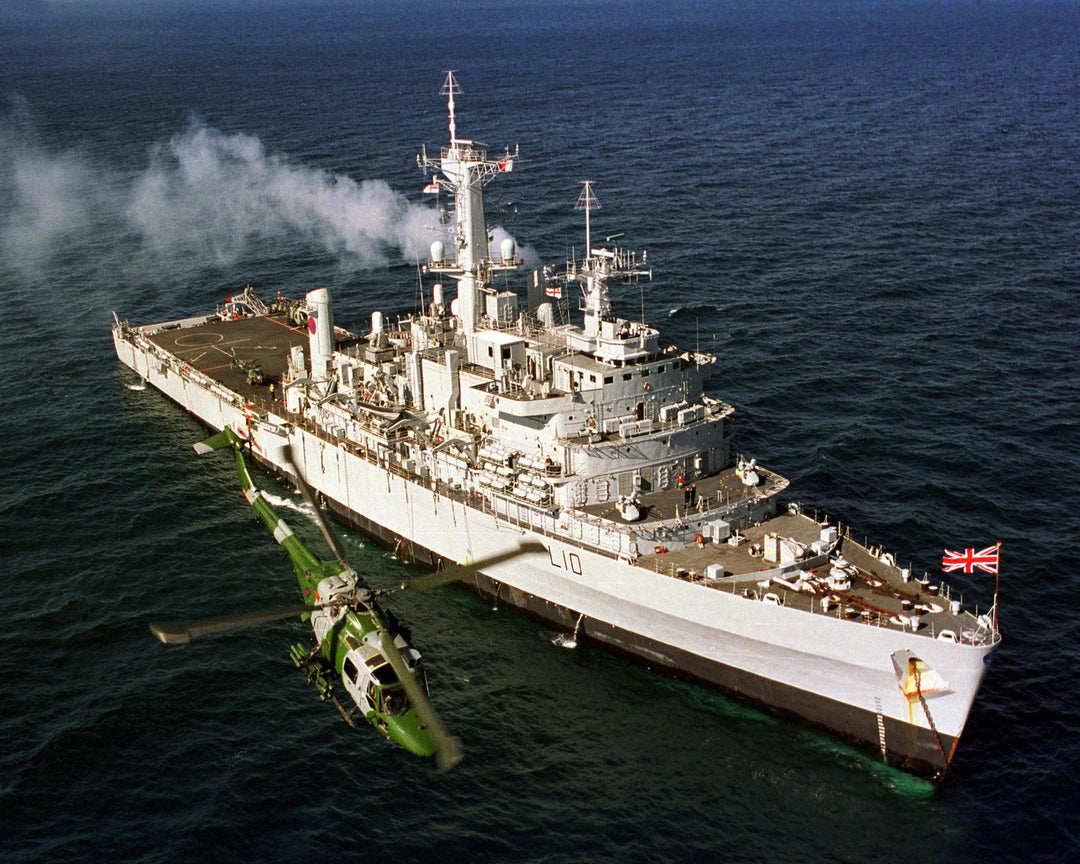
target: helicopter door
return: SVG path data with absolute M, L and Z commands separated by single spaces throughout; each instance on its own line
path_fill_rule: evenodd
M 357 704 L 362 710 L 366 710 L 366 706 L 363 705 L 365 698 L 364 688 L 360 679 L 361 673 L 351 655 L 345 658 L 342 669 L 343 682 L 350 695 Z

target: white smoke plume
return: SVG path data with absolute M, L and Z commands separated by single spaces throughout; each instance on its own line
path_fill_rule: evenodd
M 67 237 L 84 230 L 102 218 L 103 213 L 115 212 L 115 194 L 110 181 L 103 173 L 92 170 L 85 156 L 76 150 L 52 155 L 39 145 L 25 118 L 25 106 L 18 106 L 20 116 L 15 122 L 0 118 L 0 249 L 8 262 L 24 267 L 40 262 L 58 248 Z
M 380 266 L 395 260 L 426 258 L 434 216 L 432 210 L 412 203 L 380 180 L 361 181 L 292 163 L 286 157 L 268 154 L 257 137 L 246 135 L 227 135 L 203 125 L 194 125 L 165 144 L 154 146 L 146 168 L 131 176 L 100 164 L 81 150 L 49 151 L 25 119 L 0 118 L 0 249 L 8 263 L 22 269 L 39 267 L 70 243 L 102 242 L 104 236 L 137 252 L 165 258 L 193 255 L 224 266 L 238 259 L 258 241 L 304 241 L 339 259 L 347 269 Z
M 204 126 L 194 126 L 153 151 L 149 167 L 135 183 L 123 215 L 144 240 L 163 253 L 192 250 L 212 254 L 220 261 L 234 260 L 253 239 L 292 235 L 304 238 L 333 254 L 348 258 L 357 266 L 383 265 L 392 256 L 411 261 L 431 243 L 432 211 L 410 202 L 382 181 L 368 180 L 358 183 L 348 177 L 293 164 L 285 158 L 267 153 L 258 138 L 242 134 L 226 135 Z

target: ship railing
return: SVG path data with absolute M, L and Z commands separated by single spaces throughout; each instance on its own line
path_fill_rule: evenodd
M 756 583 L 824 562 L 825 557 L 780 566 L 772 570 L 712 579 L 662 555 L 640 561 L 641 549 L 653 545 L 652 551 L 671 551 L 695 542 L 706 524 L 721 516 L 734 529 L 739 530 L 754 520 L 754 504 L 767 500 L 767 496 L 754 496 L 676 520 L 637 526 L 629 531 L 626 527 L 608 527 L 603 519 L 584 512 L 535 507 L 523 501 L 504 495 L 477 492 L 452 486 L 441 480 L 428 480 L 431 489 L 470 508 L 493 515 L 507 523 L 532 532 L 596 550 L 629 563 L 643 564 L 659 574 L 735 593 L 752 582 Z M 392 446 L 398 441 L 378 442 L 373 446 L 338 436 L 301 415 L 282 411 L 285 419 L 317 437 L 411 482 L 424 484 L 424 478 L 402 465 L 402 454 Z M 930 638 L 952 638 L 964 644 L 984 644 L 998 637 L 979 628 L 941 628 L 931 619 L 927 633 Z M 862 614 L 854 621 L 881 627 L 896 627 L 895 623 L 883 614 Z M 812 596 L 804 611 L 842 618 L 850 612 L 850 604 L 838 604 L 836 611 L 815 609 Z M 188 371 L 205 385 L 211 385 L 221 398 L 234 403 L 241 402 L 198 371 Z M 794 604 L 801 608 L 806 599 L 777 585 L 781 606 Z M 147 341 L 144 348 L 167 362 L 176 360 Z M 974 623 L 980 620 L 978 615 L 964 612 Z M 764 591 L 757 591 L 751 599 L 760 601 Z M 850 536 L 850 532 L 841 528 L 841 536 Z
M 436 480 L 432 487 L 441 494 L 482 512 L 495 516 L 502 521 L 532 532 L 595 549 L 614 557 L 636 560 L 638 553 L 635 534 L 605 527 L 600 519 L 579 513 L 570 514 L 550 507 L 539 507 L 513 497 L 496 493 L 473 491 L 448 485 L 445 481 Z
M 718 494 L 715 505 L 703 498 L 698 500 L 702 508 L 669 520 L 647 523 L 614 525 L 607 519 L 584 511 L 537 506 L 506 494 L 481 492 L 470 494 L 463 492 L 460 500 L 517 526 L 559 539 L 571 541 L 632 562 L 644 553 L 660 547 L 680 548 L 695 543 L 698 538 L 712 533 L 712 526 L 721 519 L 735 530 L 741 530 L 753 522 L 757 514 L 755 509 L 768 500 L 769 495 L 756 495 L 723 501 Z
M 722 576 L 713 578 L 675 559 L 668 558 L 664 554 L 648 558 L 645 563 L 650 570 L 665 575 L 691 582 L 701 583 L 718 590 L 729 590 L 733 593 L 739 589 L 785 577 L 800 570 L 805 570 L 823 565 L 828 559 L 828 555 L 821 555 L 776 566 L 770 569 Z M 775 585 L 775 589 L 787 595 L 781 585 Z
M 771 602 L 766 598 L 773 596 L 777 605 L 811 614 L 835 618 L 874 627 L 906 630 L 910 625 L 897 621 L 897 616 L 858 598 L 839 599 L 822 605 L 821 600 L 833 593 L 828 590 L 792 590 L 784 579 L 797 571 L 808 571 L 826 562 L 828 555 L 817 556 L 770 569 L 714 578 L 693 568 L 661 555 L 640 562 L 651 570 L 662 575 L 743 597 L 748 602 Z M 983 645 L 998 641 L 999 637 L 983 625 L 977 614 L 965 611 L 957 615 L 942 613 L 924 618 L 924 630 L 912 631 L 923 638 L 949 640 L 960 644 Z
M 694 543 L 698 535 L 706 533 L 705 526 L 721 518 L 737 531 L 752 520 L 754 504 L 763 499 L 756 497 L 731 502 L 719 508 L 708 508 L 677 519 L 634 525 L 614 525 L 601 517 L 581 511 L 536 505 L 510 495 L 455 487 L 440 479 L 425 478 L 405 465 L 403 454 L 394 447 L 407 439 L 407 430 L 392 440 L 380 441 L 371 444 L 335 435 L 328 429 L 301 416 L 285 412 L 286 418 L 315 436 L 390 473 L 415 483 L 427 485 L 434 490 L 471 508 L 494 516 L 507 523 L 529 531 L 597 550 L 612 557 L 634 562 L 645 552 L 660 547 L 680 548 Z
M 497 494 L 484 494 L 474 500 L 474 506 L 502 520 L 531 531 L 599 551 L 612 557 L 636 560 L 639 554 L 635 533 L 608 527 L 598 518 L 580 512 L 574 513 L 550 509 L 541 509 L 520 500 Z
M 654 572 L 673 578 L 699 584 L 712 589 L 739 593 L 750 584 L 782 577 L 802 568 L 819 566 L 825 562 L 827 555 L 775 567 L 770 570 L 713 579 L 662 555 L 640 560 L 640 546 L 651 537 L 648 531 L 605 528 L 600 519 L 584 513 L 569 513 L 552 510 L 540 510 L 504 496 L 479 493 L 451 487 L 441 480 L 433 484 L 436 491 L 467 506 L 498 517 L 502 521 L 532 532 L 596 550 L 632 564 L 645 565 Z M 850 604 L 840 604 L 827 610 L 818 610 L 813 603 L 814 597 L 788 591 L 781 585 L 775 585 L 783 605 L 807 604 L 803 611 L 843 618 L 850 617 Z M 967 644 L 985 644 L 990 637 L 980 629 L 942 627 L 932 620 L 927 623 L 926 635 L 930 638 L 949 638 L 955 632 L 956 641 Z M 854 622 L 879 627 L 896 627 L 887 615 L 875 612 L 864 614 L 861 610 Z M 760 603 L 766 592 L 760 590 L 751 596 Z M 974 622 L 976 618 L 965 612 Z
M 755 505 L 771 497 L 768 489 L 764 494 L 736 495 L 726 490 L 718 490 L 714 496 L 698 496 L 697 503 L 681 511 L 676 506 L 676 515 L 670 518 L 642 523 L 640 530 L 642 535 L 650 538 L 667 539 L 676 536 L 692 539 L 695 534 L 702 533 L 702 528 L 722 520 L 737 529 L 745 526 L 751 519 Z
M 461 370 L 485 379 L 491 381 L 495 381 L 495 374 L 491 369 L 481 365 L 463 359 L 460 364 Z
M 179 377 L 193 381 L 213 394 L 221 401 L 242 409 L 245 401 L 236 394 L 224 388 L 213 379 L 191 365 L 184 362 L 149 339 L 137 328 L 129 328 L 124 333 L 136 347 L 159 362 L 161 372 L 166 367 Z
M 453 489 L 440 480 L 433 485 L 447 495 L 473 508 L 496 515 L 508 522 L 544 535 L 572 540 L 616 557 L 636 559 L 638 554 L 634 537 L 605 527 L 599 518 L 579 513 L 572 514 L 537 508 L 517 499 L 492 495 L 477 496 L 466 491 Z M 275 404 L 258 406 L 271 409 L 284 420 L 318 438 L 391 473 L 414 482 L 423 482 L 424 478 L 404 466 L 402 454 L 394 446 L 408 439 L 408 429 L 403 429 L 388 436 L 371 428 L 383 440 L 370 444 L 338 433 L 303 413 L 293 413 Z M 245 403 L 241 397 L 225 389 L 207 375 L 181 361 L 152 342 L 137 330 L 129 330 L 127 334 L 138 348 L 168 367 L 177 375 L 192 380 L 223 402 L 242 409 Z M 369 426 L 353 419 L 356 428 Z M 333 425 L 340 429 L 340 422 Z
M 514 321 L 503 324 L 492 320 L 485 315 L 482 319 L 486 328 L 490 330 L 515 335 L 534 343 L 539 347 L 549 350 L 563 349 L 567 354 L 565 334 L 552 332 L 531 317 L 519 318 Z
M 458 140 L 453 145 L 441 147 L 440 153 L 442 161 L 483 162 L 487 160 L 485 148 L 464 140 Z

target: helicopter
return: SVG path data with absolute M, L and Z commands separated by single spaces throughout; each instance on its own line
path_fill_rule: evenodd
M 261 365 L 255 362 L 247 362 L 242 360 L 238 357 L 234 348 L 231 355 L 231 364 L 242 372 L 245 376 L 248 386 L 265 383 L 265 377 Z
M 321 531 L 335 557 L 330 561 L 319 560 L 282 520 L 254 484 L 243 452 L 247 442 L 228 427 L 193 446 L 199 454 L 230 448 L 234 450 L 237 473 L 244 496 L 290 558 L 303 596 L 303 604 L 178 623 L 151 622 L 150 631 L 164 644 L 185 644 L 195 637 L 214 634 L 299 615 L 310 621 L 317 642 L 313 649 L 298 643 L 289 650 L 294 664 L 304 671 L 322 699 L 331 701 L 352 727 L 358 714 L 388 739 L 419 757 L 433 757 L 441 771 L 453 767 L 463 756 L 459 740 L 446 732 L 429 699 L 419 651 L 411 645 L 392 614 L 381 609 L 376 597 L 396 590 L 423 590 L 466 578 L 478 570 L 530 552 L 544 551 L 538 542 L 520 542 L 516 549 L 384 589 L 371 589 L 347 561 L 345 551 L 286 447 L 284 454 L 300 492 L 314 512 Z M 347 709 L 338 694 L 343 690 L 351 704 Z

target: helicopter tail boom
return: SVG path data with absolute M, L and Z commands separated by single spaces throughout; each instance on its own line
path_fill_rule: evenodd
M 197 453 L 204 454 L 231 447 L 234 451 L 237 473 L 244 496 L 278 543 L 288 554 L 303 589 L 311 589 L 304 592 L 314 602 L 314 588 L 322 569 L 322 564 L 293 532 L 290 527 L 264 498 L 261 491 L 255 486 L 243 454 L 244 441 L 227 427 L 220 432 L 193 445 Z

